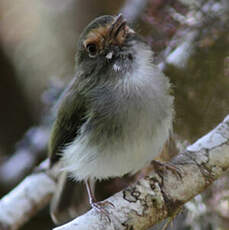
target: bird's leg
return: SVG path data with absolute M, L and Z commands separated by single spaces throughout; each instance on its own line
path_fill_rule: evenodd
M 162 162 L 155 160 L 154 159 L 151 163 L 156 171 L 158 170 L 159 172 L 162 168 L 162 170 L 166 168 L 167 169 L 169 170 L 174 174 L 180 179 L 182 178 L 181 172 L 179 168 L 177 168 L 174 164 L 167 162 Z
M 96 201 L 93 191 L 92 193 L 91 183 L 90 185 L 90 181 L 88 178 L 85 182 L 87 191 L 89 197 L 89 201 L 90 205 L 96 202 Z
M 111 202 L 107 201 L 105 201 L 97 202 L 94 194 L 92 191 L 91 185 L 90 183 L 90 179 L 87 179 L 85 182 L 89 198 L 89 202 L 92 208 L 94 208 L 101 213 L 105 215 L 108 219 L 110 222 L 110 219 L 109 214 L 105 208 L 105 206 L 110 205 L 114 207 L 114 206 Z

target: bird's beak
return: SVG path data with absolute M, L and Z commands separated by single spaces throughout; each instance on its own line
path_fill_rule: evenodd
M 121 31 L 124 30 L 125 30 L 126 25 L 127 23 L 122 14 L 119 14 L 115 19 L 113 23 L 111 24 L 109 34 L 110 39 L 116 39 L 116 38 Z

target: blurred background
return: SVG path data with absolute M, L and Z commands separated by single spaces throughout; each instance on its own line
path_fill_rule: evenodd
M 229 112 L 229 0 L 147 0 L 64 0 L 32 0 L 28 1 L 22 0 L 0 0 L 0 7 L 0 198 L 30 173 L 36 165 L 46 158 L 46 149 L 52 117 L 51 108 L 60 93 L 74 75 L 74 58 L 77 40 L 82 29 L 93 19 L 97 16 L 122 12 L 135 29 L 151 46 L 155 54 L 154 62 L 159 65 L 169 78 L 173 84 L 175 99 L 176 118 L 174 123 L 175 135 L 174 139 L 177 147 L 182 149 L 215 127 Z M 178 217 L 171 229 L 229 229 L 229 177 L 225 175 L 203 194 L 197 197 L 187 205 L 182 213 L 182 218 Z M 51 229 L 52 224 L 46 207 L 22 228 L 23 230 L 32 229 Z M 164 157 L 168 159 L 172 156 L 170 152 L 166 152 Z

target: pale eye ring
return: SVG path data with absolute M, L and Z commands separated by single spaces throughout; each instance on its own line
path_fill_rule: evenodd
M 88 43 L 86 46 L 86 48 L 88 52 L 90 57 L 95 57 L 97 53 L 97 47 L 95 43 Z

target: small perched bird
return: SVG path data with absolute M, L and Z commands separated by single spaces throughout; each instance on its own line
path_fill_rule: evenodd
M 139 38 L 135 31 L 128 26 L 126 21 L 121 14 L 115 17 L 111 16 L 101 16 L 92 21 L 83 31 L 78 42 L 78 51 L 76 57 L 76 72 L 75 77 L 65 91 L 58 104 L 57 116 L 52 129 L 49 145 L 49 155 L 51 166 L 57 161 L 61 161 L 63 171 L 67 172 L 77 181 L 85 181 L 91 206 L 102 212 L 104 203 L 96 201 L 91 186 L 91 181 L 115 177 L 121 177 L 126 174 L 133 174 L 151 162 L 160 152 L 167 139 L 172 128 L 173 114 L 173 98 L 170 94 L 170 83 L 164 75 L 153 63 L 153 54 L 149 46 Z

